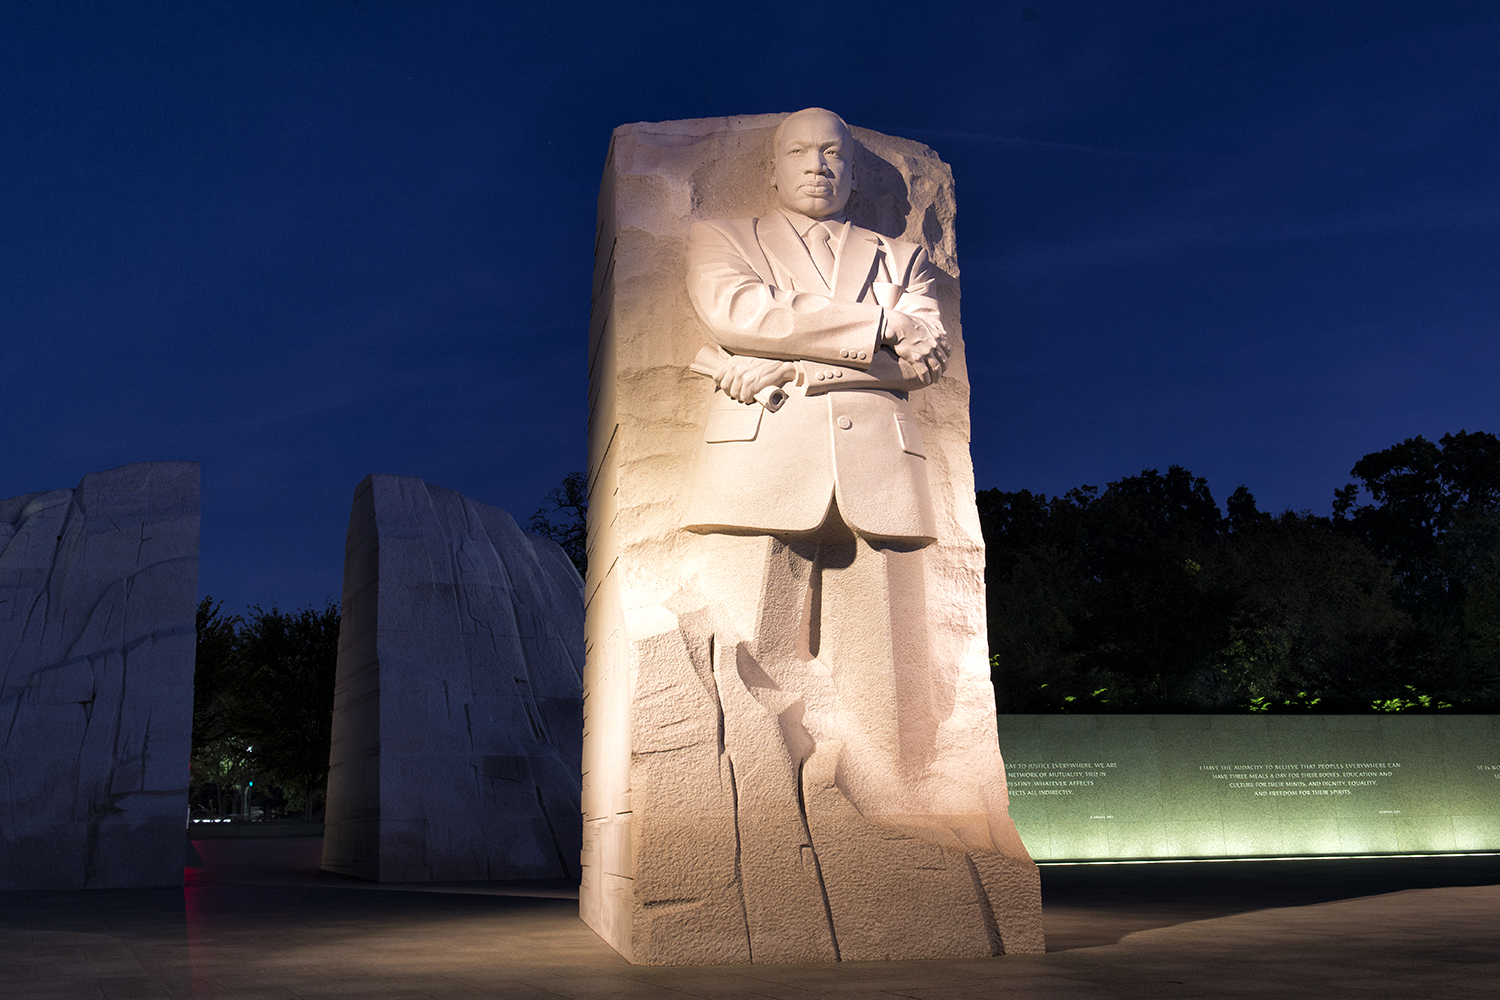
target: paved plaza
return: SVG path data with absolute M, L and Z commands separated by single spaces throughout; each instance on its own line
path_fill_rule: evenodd
M 593 1000 L 620 998 L 910 998 L 1161 998 L 1227 996 L 1493 997 L 1500 974 L 1500 857 L 1046 867 L 1042 873 L 1048 954 L 978 960 L 639 969 L 623 961 L 577 919 L 576 889 L 566 884 L 377 885 L 319 872 L 320 839 L 195 840 L 189 849 L 188 885 L 183 889 L 0 893 L 0 998 L 117 998 L 495 998 Z

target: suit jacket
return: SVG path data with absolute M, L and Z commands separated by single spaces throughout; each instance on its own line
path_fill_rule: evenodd
M 798 362 L 800 385 L 788 386 L 790 397 L 775 413 L 713 391 L 686 527 L 699 531 L 802 533 L 820 528 L 834 499 L 846 524 L 866 538 L 928 543 L 936 537 L 921 434 L 905 395 L 922 385 L 888 348 L 878 347 L 887 308 L 896 308 L 940 328 L 939 307 L 932 294 L 935 273 L 923 248 L 845 223 L 830 289 L 789 220 L 778 212 L 763 218 L 694 223 L 688 235 L 688 295 L 711 340 L 729 353 Z

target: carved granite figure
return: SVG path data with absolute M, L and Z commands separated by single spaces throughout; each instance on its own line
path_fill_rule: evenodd
M 817 747 L 841 742 L 844 791 L 866 816 L 880 815 L 897 825 L 927 826 L 906 805 L 899 700 L 918 701 L 928 672 L 922 549 L 936 539 L 924 444 L 907 396 L 939 378 L 950 353 L 938 303 L 930 294 L 936 275 L 922 247 L 855 226 L 843 218 L 853 185 L 853 139 L 841 117 L 818 108 L 788 116 L 772 139 L 778 210 L 762 218 L 698 222 L 688 231 L 688 297 L 721 354 L 687 526 L 694 531 L 751 536 L 716 540 L 701 572 L 714 580 L 706 589 L 770 685 L 751 689 L 778 716 L 796 768 Z M 768 602 L 759 587 L 745 594 L 739 581 L 766 578 L 765 566 L 778 567 L 792 593 Z M 773 412 L 754 399 L 767 384 L 782 387 L 788 400 Z M 989 846 L 985 830 L 975 846 Z
M 714 377 L 722 392 L 708 414 L 704 448 L 688 526 L 695 529 L 807 534 L 842 521 L 861 539 L 929 544 L 936 537 L 920 433 L 905 396 L 938 378 L 950 354 L 937 300 L 928 295 L 936 275 L 921 247 L 850 224 L 843 215 L 852 190 L 853 141 L 843 120 L 829 112 L 812 109 L 787 118 L 775 136 L 775 183 L 781 209 L 765 218 L 696 223 L 688 233 L 688 294 L 709 336 L 724 352 Z M 792 386 L 792 403 L 774 410 L 750 404 L 766 385 Z
M 656 964 L 938 957 L 1041 950 L 1038 874 L 1009 820 L 983 632 L 982 547 L 974 508 L 952 238 L 951 176 L 925 146 L 850 128 L 830 111 L 811 109 L 788 116 L 645 124 L 617 129 L 602 194 L 592 360 L 589 657 L 585 677 L 583 909 L 585 920 L 632 961 Z

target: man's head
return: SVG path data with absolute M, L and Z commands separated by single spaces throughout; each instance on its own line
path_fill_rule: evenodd
M 811 108 L 789 115 L 777 128 L 774 139 L 774 161 L 773 184 L 783 208 L 816 219 L 832 218 L 842 214 L 852 190 L 853 140 L 848 127 L 838 115 L 820 108 Z

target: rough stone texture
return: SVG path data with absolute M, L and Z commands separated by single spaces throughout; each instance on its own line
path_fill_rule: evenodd
M 323 861 L 325 869 L 385 883 L 577 877 L 580 845 L 579 794 L 583 636 L 582 579 L 556 543 L 522 533 L 508 513 L 410 477 L 371 475 L 356 490 L 348 532 Z
M 60 489 L 0 501 L 0 882 L 0 889 L 118 888 L 182 885 L 192 713 L 199 523 L 199 468 L 195 462 L 137 463 L 85 476 L 76 490 Z
M 836 740 L 789 748 L 787 716 L 800 706 L 777 703 L 778 683 L 756 672 L 764 650 L 750 648 L 747 624 L 725 615 L 726 606 L 788 598 L 807 582 L 775 579 L 755 537 L 684 532 L 713 384 L 688 368 L 707 339 L 687 295 L 685 253 L 688 229 L 694 221 L 762 216 L 773 209 L 771 137 L 780 114 L 622 126 L 614 135 L 601 189 L 591 332 L 589 571 L 583 792 L 584 840 L 580 907 L 585 922 L 636 964 L 779 962 L 992 955 L 1043 950 L 1037 872 L 1009 821 L 986 649 L 982 541 L 973 498 L 966 375 L 959 318 L 952 179 L 948 168 L 925 145 L 856 128 L 856 190 L 848 212 L 853 224 L 924 247 L 940 272 L 935 294 L 956 350 L 941 381 L 910 396 L 925 448 L 939 541 L 925 549 L 917 582 L 929 676 L 868 694 L 870 704 L 899 704 L 922 724 L 896 724 L 849 753 Z M 745 476 L 786 474 L 786 470 L 746 468 Z M 812 706 L 818 681 L 801 677 Z M 845 683 L 840 697 L 861 697 L 860 687 Z M 862 813 L 854 801 L 884 805 Z

